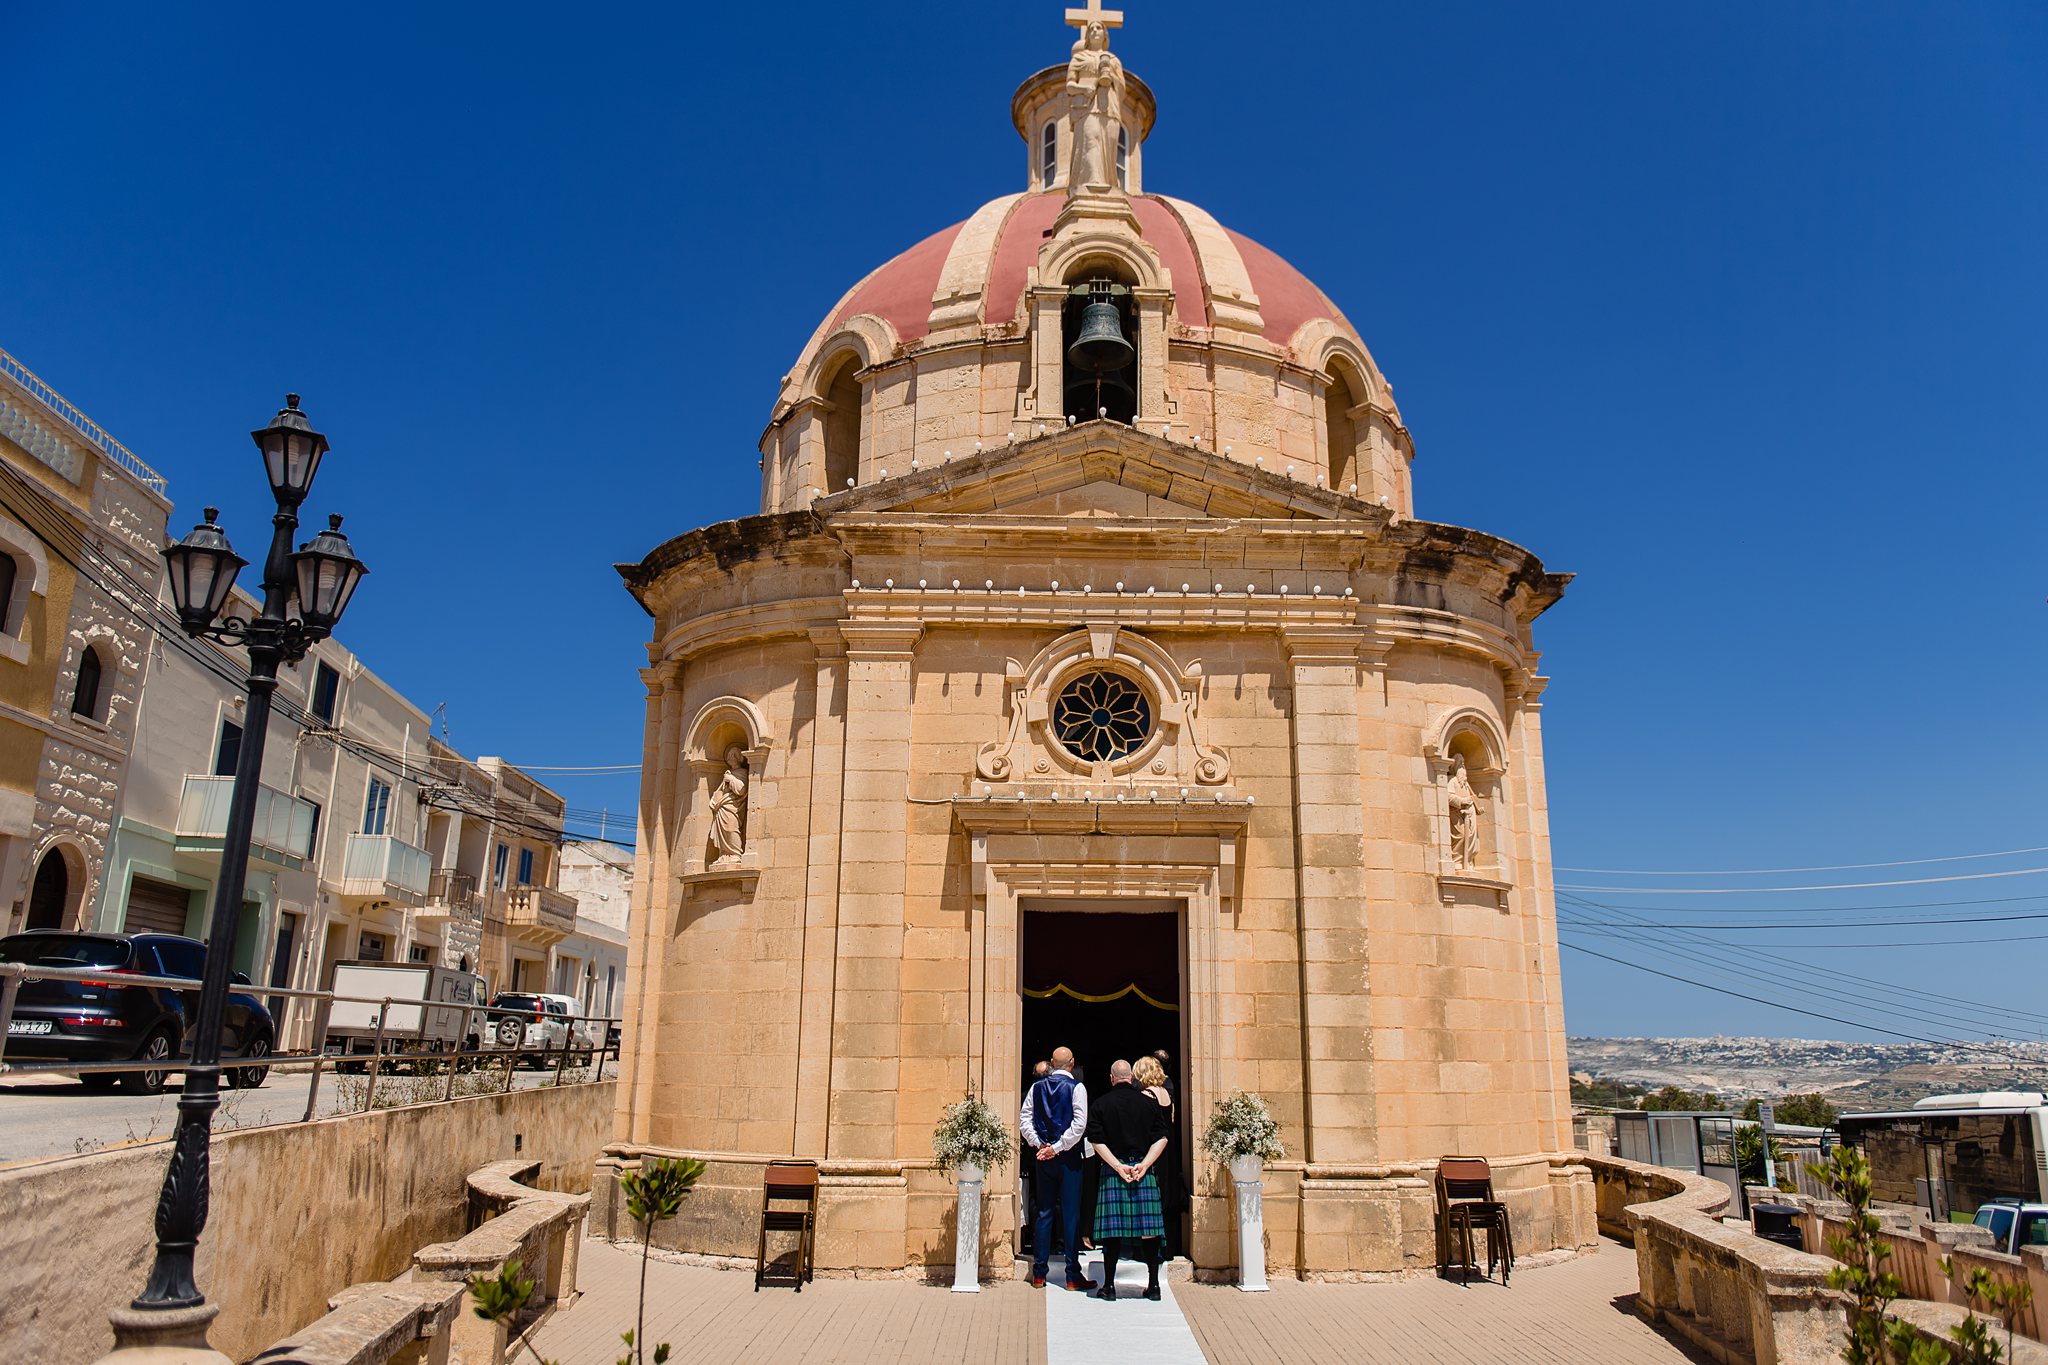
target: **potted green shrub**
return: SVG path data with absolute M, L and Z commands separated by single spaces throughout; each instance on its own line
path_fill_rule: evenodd
M 960 1101 L 946 1107 L 933 1135 L 933 1151 L 940 1173 L 956 1177 L 958 1188 L 953 1291 L 978 1293 L 982 1185 L 986 1172 L 1001 1169 L 1009 1160 L 1016 1141 L 995 1111 L 971 1092 Z
M 1264 1163 L 1284 1157 L 1278 1126 L 1260 1096 L 1239 1089 L 1220 1101 L 1212 1113 L 1203 1136 L 1203 1147 L 1214 1160 L 1229 1165 L 1234 1181 L 1255 1183 L 1261 1179 Z
M 967 1182 L 980 1181 L 988 1170 L 1000 1170 L 1008 1162 L 1016 1141 L 993 1108 L 972 1093 L 945 1108 L 933 1136 L 933 1152 L 941 1174 Z
M 1284 1156 L 1278 1126 L 1261 1097 L 1239 1089 L 1216 1104 L 1203 1135 L 1203 1147 L 1212 1158 L 1229 1166 L 1236 1190 L 1238 1237 L 1238 1288 L 1247 1292 L 1266 1292 L 1262 1189 L 1263 1164 Z

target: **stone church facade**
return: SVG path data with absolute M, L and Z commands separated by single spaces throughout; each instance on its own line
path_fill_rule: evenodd
M 1517 545 L 1412 515 L 1412 444 L 1385 377 L 1342 312 L 1275 253 L 1141 182 L 1154 99 L 1085 28 L 1072 62 L 1027 79 L 1011 106 L 1029 155 L 1026 185 L 884 263 L 831 308 L 787 376 L 763 437 L 761 514 L 680 535 L 620 572 L 653 619 L 625 1064 L 612 1169 L 664 1152 L 709 1158 L 706 1184 L 661 1237 L 686 1250 L 752 1257 L 762 1162 L 792 1154 L 822 1163 L 821 1267 L 862 1273 L 952 1263 L 952 1189 L 932 1167 L 929 1137 L 943 1105 L 973 1091 L 1013 1119 L 1031 1062 L 1064 1043 L 1100 1078 L 1109 1058 L 1165 1046 L 1182 1101 L 1190 1253 L 1199 1273 L 1228 1273 L 1235 1220 L 1227 1176 L 1191 1143 L 1218 1099 L 1239 1088 L 1261 1094 L 1280 1120 L 1288 1154 L 1265 1177 L 1270 1264 L 1308 1276 L 1387 1272 L 1433 1261 L 1432 1163 L 1449 1152 L 1490 1157 L 1525 1251 L 1593 1242 L 1591 1184 L 1572 1150 L 1533 624 L 1566 585 Z M 1021 1216 L 1017 1163 L 991 1181 L 983 1262 L 1007 1274 Z

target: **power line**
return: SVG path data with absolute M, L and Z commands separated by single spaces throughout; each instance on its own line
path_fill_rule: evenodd
M 2048 1015 L 2004 1006 L 1959 1002 L 1953 997 L 1870 977 L 1841 972 L 1801 959 L 1791 958 L 1746 945 L 1730 944 L 1684 929 L 1671 929 L 1676 935 L 1720 952 L 1732 952 L 1740 956 L 1838 980 L 1862 988 L 1874 988 L 1897 995 L 1917 997 L 1948 1007 L 1960 1007 L 1972 1014 L 2048 1023 Z M 1621 910 L 1579 897 L 1566 897 L 1580 909 L 1595 912 L 1606 910 L 1651 931 L 1665 932 L 1668 926 L 1658 926 Z
M 2037 1015 L 2031 1021 L 2016 1017 L 2006 1021 L 1999 1012 L 1974 1008 L 1960 1001 L 1958 1010 L 1946 1010 L 1894 1000 L 1880 1003 L 1867 993 L 1853 994 L 1854 978 L 1839 986 L 1800 978 L 1756 963 L 1737 970 L 1711 955 L 1682 946 L 1649 941 L 1631 926 L 1582 923 L 1573 927 L 1578 932 L 1626 940 L 1650 951 L 1704 966 L 1710 970 L 1744 980 L 1765 981 L 1797 990 L 1812 998 L 1874 1009 L 1886 1017 L 1939 1027 L 1950 1026 L 1991 1036 L 2018 1023 L 2030 1024 L 2029 1032 L 2040 1033 L 2043 1021 Z
M 1608 908 L 1651 911 L 1658 913 L 1681 912 L 1695 914 L 1823 914 L 2026 903 L 2038 903 L 2048 898 L 2037 894 L 2007 897 L 1951 899 L 1917 902 L 1864 903 L 1830 906 L 1772 906 L 1761 909 L 1751 906 L 1704 906 L 1679 908 L 1667 904 L 1651 905 L 1620 905 L 1610 902 L 1595 902 Z
M 1709 888 L 1614 887 L 1558 883 L 1557 889 L 1633 894 L 1678 895 L 1734 895 L 1796 893 L 1849 889 L 1862 889 L 1981 880 L 2048 873 L 2048 867 L 2031 867 L 2003 871 L 1957 874 L 1951 876 L 1821 885 L 1742 888 L 1723 887 Z
M 1576 952 L 1672 981 L 1808 1017 L 1868 1030 L 1909 1041 L 1938 1046 L 1954 1046 L 1978 1051 L 2003 1052 L 2037 1062 L 2041 1059 L 2014 1050 L 1959 1040 L 1930 1038 L 1810 1010 L 1700 981 L 1599 952 L 1561 938 L 1560 943 Z
M 1941 947 L 1968 947 L 1981 944 L 2048 941 L 2048 933 L 1963 939 L 1868 941 L 1791 941 L 1769 940 L 1768 946 L 1790 948 L 1841 949 L 1879 949 L 1934 946 Z M 1727 946 L 1740 947 L 1741 942 Z
M 1905 925 L 1969 924 L 1974 923 L 2004 923 L 2048 919 L 2048 910 L 2014 914 L 1946 917 L 1910 917 L 1882 919 L 1836 920 L 1795 924 L 1706 922 L 1686 922 L 1682 923 L 1654 922 L 1645 927 L 1676 929 L 1750 930 L 1836 928 L 1897 927 Z
M 1555 867 L 1555 871 L 1600 875 L 1662 876 L 1742 876 L 1792 874 L 1796 873 L 1870 869 L 1931 864 L 1984 859 L 2048 852 L 2048 845 L 2014 850 L 1852 864 L 1738 870 L 1714 869 L 1679 871 L 1644 869 L 1612 869 L 1577 867 Z

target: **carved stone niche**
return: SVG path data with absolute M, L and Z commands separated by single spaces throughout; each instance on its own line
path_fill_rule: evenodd
M 740 697 L 721 696 L 702 705 L 686 731 L 685 766 L 694 777 L 689 787 L 689 802 L 674 860 L 686 896 L 718 883 L 736 883 L 740 889 L 749 889 L 759 877 L 757 839 L 763 813 L 773 794 L 764 774 L 770 745 L 762 715 L 754 704 Z M 746 765 L 742 850 L 735 856 L 713 855 L 713 798 L 730 769 L 725 756 L 730 749 L 740 750 Z
M 1507 912 L 1513 887 L 1505 848 L 1504 789 L 1506 742 L 1492 717 L 1474 708 L 1462 708 L 1440 715 L 1425 737 L 1424 752 L 1431 780 L 1428 790 L 1440 896 L 1447 903 L 1478 900 Z M 1471 807 L 1470 824 L 1460 835 L 1460 807 Z
M 1026 664 L 1005 659 L 1005 733 L 978 751 L 976 774 L 987 782 L 1155 782 L 1191 786 L 1222 786 L 1230 777 L 1228 754 L 1201 743 L 1199 711 L 1202 669 L 1198 660 L 1182 665 L 1154 641 L 1117 625 L 1090 625 L 1055 639 Z M 1091 713 L 1114 725 L 1114 735 L 1099 735 L 1084 717 Z M 1091 698 L 1105 704 L 1090 711 Z

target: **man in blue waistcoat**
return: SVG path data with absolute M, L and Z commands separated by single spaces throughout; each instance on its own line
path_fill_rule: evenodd
M 1020 1112 L 1019 1130 L 1027 1145 L 1035 1149 L 1037 1165 L 1034 1256 L 1031 1278 L 1034 1287 L 1045 1286 L 1056 1212 L 1066 1254 L 1066 1287 L 1086 1293 L 1093 1286 L 1081 1268 L 1079 1221 L 1083 1172 L 1083 1137 L 1089 1117 L 1086 1088 L 1073 1078 L 1074 1056 L 1065 1046 L 1052 1053 L 1050 1072 L 1031 1086 Z

